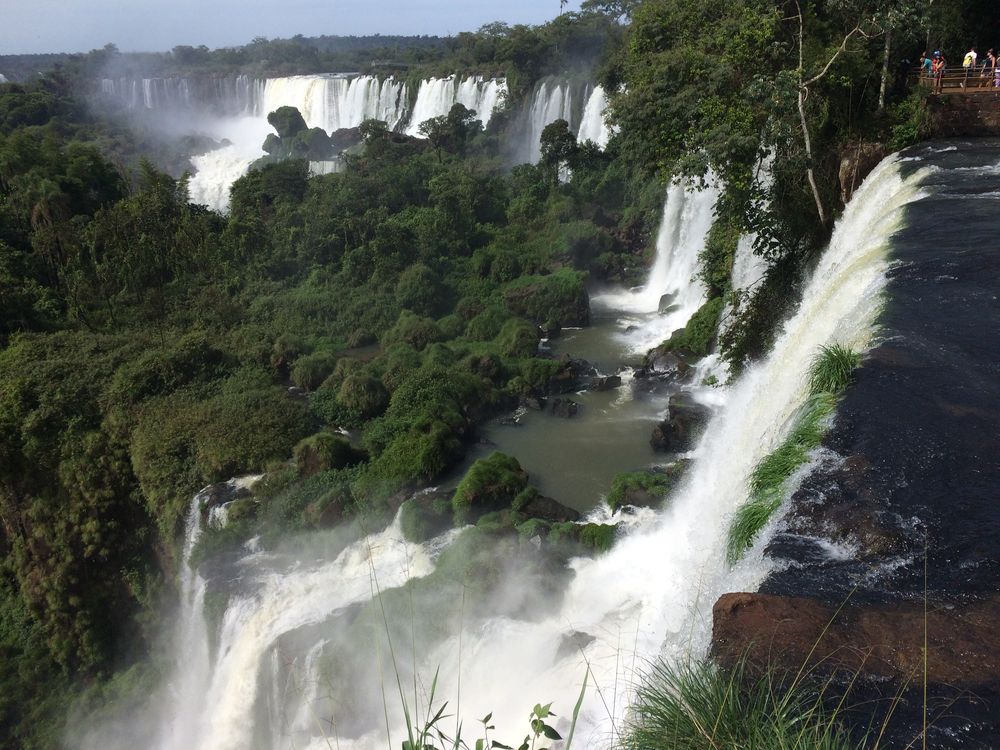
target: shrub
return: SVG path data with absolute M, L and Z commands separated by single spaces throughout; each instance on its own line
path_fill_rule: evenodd
M 383 336 L 382 342 L 385 347 L 400 342 L 409 344 L 419 351 L 424 349 L 428 344 L 442 340 L 442 334 L 436 323 L 431 319 L 419 316 L 407 310 L 403 310 L 393 327 Z
M 358 455 L 345 437 L 327 432 L 321 432 L 302 440 L 296 445 L 293 451 L 293 456 L 300 476 L 311 476 L 315 474 L 333 469 L 345 468 L 358 460 Z
M 563 269 L 545 276 L 524 276 L 506 285 L 502 290 L 503 301 L 510 314 L 526 318 L 537 323 L 554 320 L 561 326 L 580 326 L 589 324 L 589 298 L 585 284 L 585 274 L 567 269 Z
M 389 396 L 382 382 L 360 371 L 347 376 L 340 388 L 337 399 L 340 405 L 354 413 L 358 414 L 364 419 L 370 419 L 385 410 L 389 400 Z
M 411 374 L 420 368 L 422 361 L 421 354 L 408 343 L 396 343 L 386 350 L 378 362 L 382 369 L 381 381 L 389 391 L 394 391 Z
M 709 662 L 655 663 L 639 685 L 622 739 L 623 750 L 644 750 L 667 747 L 682 750 L 704 750 L 708 748 L 782 748 L 788 750 L 846 750 L 861 746 L 838 722 L 836 713 L 824 710 L 823 688 L 797 679 L 786 685 L 779 675 L 769 671 L 757 677 L 752 675 L 742 660 L 729 670 L 724 670 Z
M 471 319 L 466 326 L 465 333 L 468 338 L 475 341 L 489 341 L 498 336 L 505 322 L 509 316 L 503 309 L 495 305 L 491 305 L 482 310 Z
M 438 320 L 437 324 L 445 341 L 449 341 L 459 337 L 463 334 L 465 327 L 465 322 L 458 314 L 451 314 Z
M 518 358 L 531 357 L 537 353 L 540 338 L 538 327 L 522 319 L 513 318 L 507 321 L 503 326 L 495 341 L 502 355 L 509 358 Z
M 298 357 L 291 371 L 291 380 L 295 385 L 308 391 L 312 391 L 321 385 L 334 370 L 338 361 L 334 352 L 324 351 Z
M 419 315 L 429 316 L 442 307 L 442 292 L 438 278 L 427 266 L 421 263 L 415 263 L 400 274 L 395 290 L 396 299 L 401 306 Z

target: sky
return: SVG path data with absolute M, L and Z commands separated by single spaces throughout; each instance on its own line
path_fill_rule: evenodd
M 195 46 L 203 44 L 211 48 L 244 44 L 258 36 L 268 37 L 371 34 L 442 35 L 474 30 L 495 19 L 513 23 L 544 23 L 559 13 L 559 0 L 117 0 L 0 0 L 0 55 L 47 52 L 83 52 L 114 42 L 122 51 L 164 51 L 182 43 Z M 570 0 L 567 10 L 579 10 L 579 0 Z

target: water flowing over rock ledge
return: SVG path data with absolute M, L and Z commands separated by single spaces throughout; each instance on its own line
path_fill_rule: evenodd
M 1000 381 L 997 377 L 997 354 L 1000 350 L 1000 258 L 995 249 L 999 210 L 1000 143 L 940 143 L 903 154 L 903 170 L 931 168 L 921 182 L 928 194 L 907 208 L 904 228 L 893 237 L 886 305 L 880 319 L 880 345 L 871 351 L 838 409 L 836 423 L 823 443 L 829 452 L 793 496 L 788 515 L 765 552 L 778 565 L 756 594 L 732 594 L 719 599 L 714 611 L 714 653 L 724 661 L 746 650 L 780 668 L 799 670 L 806 661 L 823 673 L 845 667 L 878 679 L 923 681 L 923 616 L 926 585 L 928 654 L 927 678 L 938 701 L 958 701 L 929 731 L 936 747 L 997 740 L 996 711 L 961 691 L 972 686 L 980 698 L 996 697 L 1000 666 L 994 657 L 1000 572 L 996 496 L 1000 481 Z M 920 701 L 907 696 L 893 714 L 897 735 L 905 745 L 920 726 Z M 896 687 L 875 691 L 891 697 Z

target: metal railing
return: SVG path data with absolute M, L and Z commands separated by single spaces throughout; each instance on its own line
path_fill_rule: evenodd
M 947 67 L 938 74 L 926 72 L 919 68 L 911 74 L 911 78 L 919 85 L 925 86 L 938 93 L 947 94 L 1000 93 L 1000 64 L 995 68 L 978 64 L 975 68 L 967 68 L 960 66 L 953 66 Z

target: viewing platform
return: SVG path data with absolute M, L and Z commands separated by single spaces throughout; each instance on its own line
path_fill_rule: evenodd
M 996 87 L 996 79 L 992 70 L 979 68 L 968 72 L 962 67 L 947 68 L 940 80 L 940 91 L 935 91 L 935 78 L 916 73 L 913 77 L 914 84 L 928 89 L 929 94 L 928 103 L 934 123 L 935 135 L 942 137 L 988 136 L 1000 136 L 1000 88 Z

